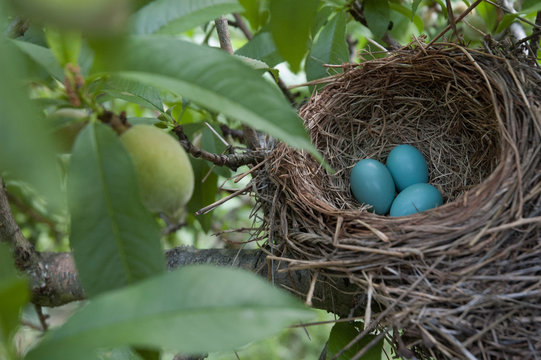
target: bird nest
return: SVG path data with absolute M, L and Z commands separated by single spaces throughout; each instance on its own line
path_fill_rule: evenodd
M 395 331 L 388 336 L 399 356 L 437 359 L 472 358 L 536 359 L 541 350 L 541 72 L 531 61 L 491 51 L 466 49 L 450 43 L 436 46 L 403 49 L 385 57 L 364 62 L 357 67 L 345 68 L 343 74 L 335 77 L 299 111 L 314 144 L 335 171 L 332 175 L 307 153 L 278 143 L 253 181 L 256 197 L 264 211 L 264 223 L 274 258 L 289 263 L 289 269 L 311 269 L 320 281 L 335 283 L 347 279 L 356 286 L 365 307 L 365 326 L 380 332 Z M 428 163 L 429 182 L 443 192 L 444 206 L 421 213 L 403 217 L 378 216 L 352 198 L 349 183 L 349 173 L 358 160 L 371 158 L 384 162 L 391 149 L 398 144 L 411 144 L 421 151 Z

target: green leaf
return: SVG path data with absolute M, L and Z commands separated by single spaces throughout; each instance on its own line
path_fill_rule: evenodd
M 356 325 L 362 326 L 362 323 L 337 322 L 331 330 L 328 343 L 327 352 L 327 359 L 331 359 L 335 355 L 341 351 L 345 346 L 357 336 L 360 332 Z M 367 334 L 340 356 L 337 360 L 348 360 L 352 358 L 374 339 L 376 335 Z M 383 346 L 383 338 L 367 351 L 364 355 L 360 357 L 360 360 L 380 360 L 381 358 Z
M 389 5 L 387 1 L 375 0 L 364 0 L 364 14 L 369 28 L 373 34 L 376 39 L 381 39 L 385 33 L 388 29 L 390 18 L 390 12 Z
M 411 10 L 412 14 L 416 14 L 416 12 L 418 8 L 418 7 L 422 0 L 413 0 L 412 3 L 412 5 Z
M 159 36 L 140 36 L 127 39 L 120 47 L 118 53 L 131 55 L 122 58 L 121 69 L 116 74 L 125 78 L 135 80 L 185 96 L 195 103 L 235 119 L 284 141 L 293 146 L 307 150 L 320 161 L 321 157 L 311 143 L 301 120 L 281 93 L 264 79 L 257 72 L 241 61 L 220 50 L 196 45 L 192 43 L 172 38 Z M 116 62 L 101 59 L 100 63 L 110 66 Z
M 239 269 L 198 265 L 185 267 L 147 280 L 138 284 L 106 294 L 92 300 L 61 327 L 48 333 L 40 344 L 27 355 L 26 360 L 50 359 L 61 360 L 79 359 L 79 354 L 92 353 L 98 348 L 108 348 L 128 345 L 151 348 L 164 348 L 183 353 L 200 353 L 235 349 L 249 342 L 269 336 L 291 323 L 311 319 L 313 311 L 288 294 L 276 288 L 255 275 Z
M 150 3 L 135 13 L 133 17 L 133 21 L 132 34 L 149 34 L 156 33 L 177 34 L 214 19 L 220 15 L 235 12 L 243 10 L 237 0 L 158 0 Z
M 257 34 L 248 42 L 242 47 L 238 49 L 235 53 L 247 57 L 260 60 L 267 64 L 268 66 L 273 67 L 284 61 L 278 52 L 275 45 L 270 32 L 263 31 Z
M 51 131 L 40 116 L 38 111 L 28 97 L 22 83 L 23 74 L 20 67 L 22 62 L 21 55 L 10 43 L 0 40 L 0 107 L 1 111 L 0 120 L 0 172 L 10 177 L 18 178 L 34 186 L 37 191 L 46 198 L 52 208 L 60 209 L 63 205 L 63 197 L 60 190 L 60 178 L 56 158 L 56 151 L 51 135 Z
M 423 32 L 424 28 L 424 24 L 421 18 L 416 14 L 406 7 L 400 4 L 396 3 L 390 3 L 389 5 L 391 10 L 393 10 L 401 14 L 412 22 L 420 33 Z M 412 34 L 408 34 L 409 37 Z
M 79 55 L 81 50 L 82 40 L 81 33 L 72 31 L 63 31 L 49 27 L 45 29 L 45 36 L 49 47 L 60 65 L 64 67 L 68 62 L 74 65 L 78 65 Z
M 118 33 L 126 23 L 130 9 L 131 0 L 118 0 L 114 1 L 106 0 L 56 0 L 52 1 L 32 0 L 9 0 L 16 13 L 29 18 L 33 21 L 72 30 L 78 29 L 90 33 L 95 33 L 107 35 L 111 36 L 111 33 Z
M 339 12 L 324 26 L 314 43 L 306 62 L 306 76 L 309 81 L 327 76 L 327 69 L 322 66 L 325 64 L 340 64 L 349 61 L 349 53 L 348 46 L 346 42 L 346 16 L 344 12 Z
M 103 292 L 129 284 L 164 271 L 165 266 L 160 243 L 160 230 L 152 215 L 144 206 L 140 199 L 136 182 L 135 171 L 129 155 L 112 129 L 104 124 L 90 124 L 82 130 L 75 142 L 68 175 L 68 200 L 71 217 L 71 226 L 70 241 L 79 275 L 86 295 L 91 297 Z
M 216 196 L 218 189 L 218 175 L 214 172 L 209 172 L 211 168 L 205 160 L 190 157 L 190 159 L 194 173 L 195 182 L 193 195 L 187 205 L 187 208 L 190 213 L 194 213 L 204 207 L 211 204 L 216 200 Z M 195 218 L 200 224 L 203 230 L 207 232 L 211 229 L 213 212 L 210 212 L 206 214 L 195 216 Z M 208 175 L 203 183 L 203 179 L 208 173 Z
M 50 49 L 31 43 L 23 41 L 17 40 L 12 40 L 12 42 L 18 49 L 29 57 L 35 62 L 44 68 L 50 75 L 58 80 L 62 81 L 64 78 L 64 73 L 62 68 L 59 63 Z
M 126 101 L 138 104 L 144 107 L 163 112 L 163 103 L 159 91 L 155 88 L 139 82 L 119 77 L 111 77 L 101 89 L 101 90 L 113 97 L 122 99 Z
M 244 9 L 244 13 L 243 14 L 249 22 L 251 27 L 255 31 L 259 30 L 265 23 L 266 18 L 265 14 L 267 5 L 265 0 L 238 0 Z
M 270 12 L 271 18 L 270 22 L 271 32 L 275 43 L 279 53 L 290 65 L 293 72 L 298 72 L 300 69 L 300 64 L 306 53 L 311 29 L 316 16 L 319 0 L 272 0 L 270 3 Z
M 21 309 L 29 301 L 29 294 L 27 280 L 18 276 L 14 266 L 12 254 L 9 246 L 4 243 L 0 243 L 0 348 L 2 342 L 8 347 L 12 336 L 19 323 L 19 317 Z
M 516 18 L 520 15 L 516 13 L 514 14 L 505 14 L 502 19 L 498 24 L 498 26 L 495 32 L 495 33 L 499 33 L 503 31 L 509 27 L 516 19 Z
M 523 15 L 533 13 L 540 11 L 541 11 L 541 2 L 538 1 L 540 0 L 526 0 L 522 3 L 522 7 L 521 9 L 518 13 Z

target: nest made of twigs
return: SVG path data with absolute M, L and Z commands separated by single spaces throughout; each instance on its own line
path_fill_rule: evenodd
M 399 356 L 437 359 L 466 358 L 499 358 L 520 359 L 537 358 L 541 348 L 541 70 L 530 62 L 486 51 L 466 49 L 451 44 L 403 49 L 383 58 L 367 61 L 334 78 L 300 110 L 315 145 L 336 172 L 332 175 L 307 153 L 278 143 L 253 181 L 256 197 L 265 212 L 265 225 L 274 257 L 289 263 L 289 269 L 311 269 L 322 279 L 331 283 L 346 278 L 357 286 L 360 294 L 371 294 L 364 301 L 371 328 L 395 330 L 391 339 Z M 440 189 L 444 198 L 444 206 L 405 218 L 375 215 L 353 198 L 349 185 L 349 171 L 359 159 L 373 158 L 384 162 L 391 148 L 399 144 L 411 144 L 422 152 L 429 164 L 429 182 Z

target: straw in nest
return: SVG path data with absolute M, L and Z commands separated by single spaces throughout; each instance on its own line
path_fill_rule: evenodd
M 382 59 L 374 59 L 335 78 L 300 111 L 314 143 L 337 173 L 330 175 L 309 154 L 279 144 L 272 150 L 270 158 L 254 180 L 255 195 L 265 211 L 265 225 L 274 257 L 289 263 L 291 269 L 314 269 L 321 279 L 331 282 L 346 278 L 358 286 L 359 294 L 365 294 L 367 329 L 383 332 L 394 329 L 394 336 L 387 335 L 400 356 L 441 359 L 462 358 L 498 358 L 521 359 L 535 358 L 541 351 L 541 74 L 538 67 L 510 57 L 444 44 L 433 47 L 420 46 L 415 49 L 404 49 Z M 429 182 L 442 190 L 444 206 L 419 214 L 395 218 L 373 214 L 352 197 L 348 181 L 351 168 L 360 159 L 373 158 L 384 162 L 391 148 L 399 144 L 411 144 L 422 152 L 429 164 Z

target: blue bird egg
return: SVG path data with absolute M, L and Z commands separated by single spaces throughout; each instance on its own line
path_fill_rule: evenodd
M 365 159 L 358 162 L 353 168 L 350 175 L 350 184 L 353 195 L 360 203 L 371 205 L 375 213 L 382 215 L 387 213 L 392 203 L 395 196 L 395 185 L 388 169 L 379 161 L 371 159 Z
M 386 165 L 390 172 L 396 185 L 397 190 L 399 192 L 411 185 L 419 183 L 428 183 L 428 171 L 427 164 L 423 156 L 415 147 L 408 145 L 399 145 L 392 149 L 387 159 Z
M 418 183 L 408 187 L 397 195 L 392 204 L 390 211 L 390 216 L 405 216 L 425 211 L 442 205 L 443 201 L 442 196 L 438 189 L 431 185 L 426 183 Z

